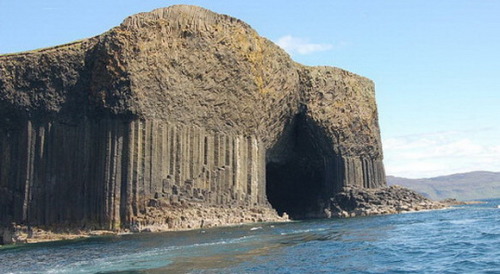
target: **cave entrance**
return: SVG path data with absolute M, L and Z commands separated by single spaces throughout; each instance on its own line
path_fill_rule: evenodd
M 303 219 L 325 217 L 323 210 L 325 202 L 333 193 L 327 183 L 331 178 L 332 170 L 327 170 L 325 159 L 331 159 L 331 149 L 327 149 L 327 139 L 321 129 L 303 111 L 295 116 L 285 128 L 279 140 L 266 154 L 266 192 L 269 203 L 282 215 L 285 211 L 293 219 Z

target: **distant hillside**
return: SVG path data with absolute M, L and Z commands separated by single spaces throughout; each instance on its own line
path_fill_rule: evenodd
M 392 176 L 387 176 L 387 181 L 388 185 L 400 185 L 414 190 L 432 199 L 439 200 L 447 198 L 455 198 L 459 200 L 472 200 L 479 199 L 500 198 L 500 172 L 474 171 L 476 172 L 463 173 L 424 179 L 410 179 Z

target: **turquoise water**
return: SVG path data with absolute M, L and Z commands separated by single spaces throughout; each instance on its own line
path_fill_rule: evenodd
M 500 208 L 500 200 L 489 200 L 484 204 L 462 206 L 451 209 L 384 216 L 377 216 L 338 220 L 320 220 L 280 224 L 266 224 L 170 233 L 156 233 L 95 238 L 83 240 L 27 245 L 0 249 L 0 273 L 173 273 L 181 272 L 204 273 L 246 273 L 250 272 L 267 273 L 304 273 L 327 272 L 388 273 L 500 273 Z

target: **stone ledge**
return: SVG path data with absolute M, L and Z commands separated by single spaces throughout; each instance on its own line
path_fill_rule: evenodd
M 209 206 L 197 203 L 183 203 L 185 205 L 157 207 L 149 207 L 145 214 L 139 216 L 132 221 L 130 227 L 117 230 L 88 229 L 84 228 L 56 227 L 29 227 L 25 225 L 21 225 L 13 224 L 9 227 L 0 227 L 0 245 L 47 242 L 50 241 L 69 240 L 96 236 L 113 235 L 120 235 L 132 233 L 162 232 L 171 231 L 178 231 L 247 224 L 249 223 L 276 222 L 285 222 L 289 221 L 287 216 L 280 217 L 275 210 L 268 207 L 259 206 L 255 207 L 231 206 Z
M 372 189 L 363 189 L 352 187 L 347 187 L 330 199 L 330 208 L 325 210 L 327 215 L 332 218 L 344 218 L 362 216 L 394 214 L 416 211 L 440 209 L 455 205 L 444 201 L 440 202 L 431 200 L 412 190 L 398 186 L 389 186 L 391 187 Z

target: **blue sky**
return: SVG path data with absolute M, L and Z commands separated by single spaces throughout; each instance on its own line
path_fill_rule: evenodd
M 498 122 L 500 115 L 500 1 L 447 0 L 433 1 L 388 1 L 370 0 L 338 1 L 224 1 L 220 0 L 204 1 L 134 1 L 130 0 L 114 1 L 93 0 L 81 1 L 56 0 L 34 1 L 0 0 L 0 53 L 10 53 L 51 46 L 97 35 L 118 24 L 129 15 L 175 4 L 194 4 L 239 18 L 248 23 L 262 35 L 274 41 L 287 50 L 294 60 L 304 64 L 337 66 L 367 77 L 375 81 L 387 173 L 403 177 L 418 178 L 478 170 L 500 171 L 500 127 Z

